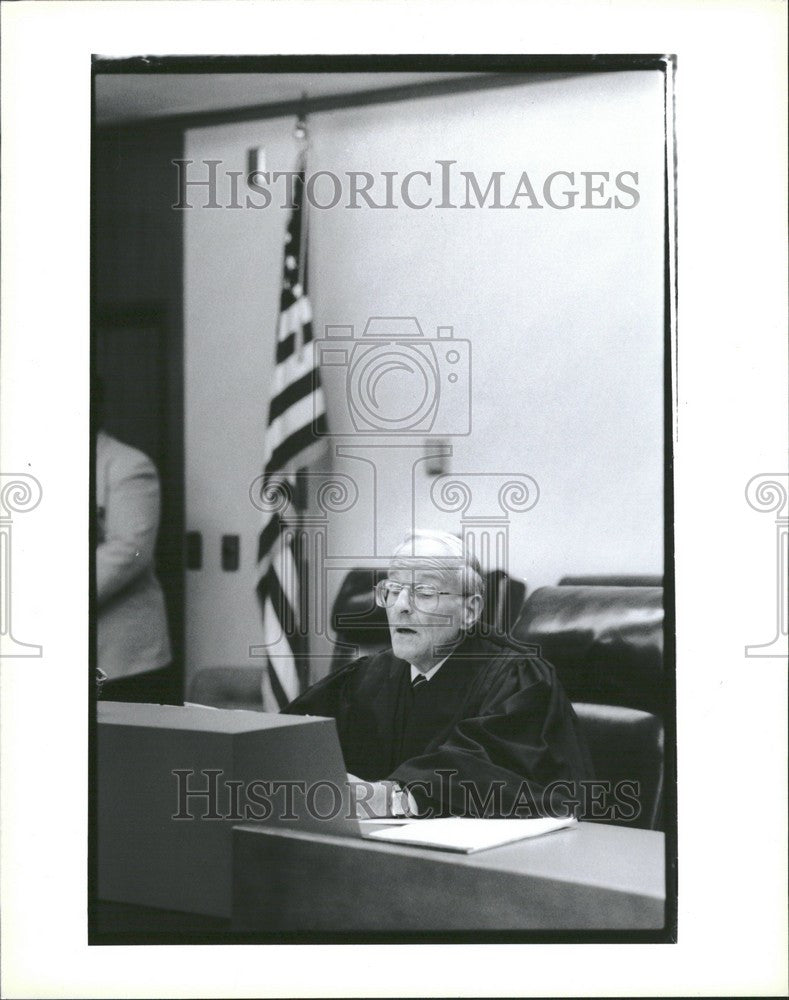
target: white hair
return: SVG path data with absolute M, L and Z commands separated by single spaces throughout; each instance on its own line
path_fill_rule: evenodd
M 416 529 L 407 533 L 403 540 L 396 548 L 393 554 L 393 560 L 401 557 L 407 562 L 418 561 L 419 565 L 438 569 L 442 571 L 455 570 L 459 573 L 464 596 L 478 595 L 484 599 L 485 593 L 485 583 L 479 561 L 459 536 L 448 532 L 430 529 Z M 443 545 L 450 554 L 449 558 L 417 556 L 414 543 L 424 539 L 434 541 Z M 402 551 L 408 548 L 412 549 L 410 555 Z

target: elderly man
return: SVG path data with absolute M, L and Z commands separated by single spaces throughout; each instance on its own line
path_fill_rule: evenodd
M 574 782 L 592 777 L 589 758 L 572 709 L 550 665 L 539 657 L 479 634 L 478 623 L 483 604 L 483 582 L 479 565 L 455 535 L 421 530 L 410 534 L 394 553 L 386 580 L 377 584 L 376 600 L 387 612 L 393 649 L 357 660 L 309 689 L 286 708 L 285 712 L 335 717 L 350 779 L 362 782 L 361 815 L 484 815 L 527 816 L 562 813 L 573 800 Z

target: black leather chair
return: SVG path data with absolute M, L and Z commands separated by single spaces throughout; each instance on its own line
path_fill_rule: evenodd
M 541 587 L 529 597 L 513 630 L 514 637 L 523 642 L 537 644 L 545 658 L 553 664 L 566 691 L 572 701 L 625 706 L 663 716 L 666 708 L 663 667 L 663 590 L 656 587 Z
M 376 653 L 391 646 L 386 610 L 376 605 L 374 591 L 376 582 L 387 574 L 383 571 L 378 571 L 365 568 L 356 568 L 349 571 L 342 584 L 332 607 L 331 627 L 336 639 L 330 671 L 335 671 L 357 657 Z
M 574 707 L 587 740 L 598 780 L 610 782 L 612 789 L 622 780 L 638 781 L 640 813 L 634 817 L 609 815 L 605 821 L 656 829 L 662 825 L 664 758 L 664 733 L 663 720 L 670 707 L 666 702 L 663 665 L 663 590 L 659 587 L 589 585 L 540 588 L 528 598 L 513 633 L 521 642 L 537 644 L 543 657 L 552 663 Z
M 664 778 L 664 727 L 658 716 L 631 708 L 575 702 L 574 708 L 589 749 L 597 780 L 609 782 L 611 790 L 621 789 L 609 793 L 608 804 L 617 812 L 602 817 L 605 822 L 645 829 L 662 829 L 663 821 L 662 809 Z M 631 786 L 626 790 L 622 789 L 624 781 Z M 594 819 L 594 811 L 587 818 Z

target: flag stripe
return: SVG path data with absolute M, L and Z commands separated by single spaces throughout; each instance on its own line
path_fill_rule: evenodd
M 296 633 L 295 616 L 295 608 L 282 587 L 278 574 L 271 568 L 268 575 L 268 596 L 283 632 L 289 637 L 289 645 L 293 646 L 293 639 Z
M 276 471 L 286 465 L 296 464 L 294 461 L 300 453 L 314 444 L 314 433 L 326 434 L 326 419 L 325 414 L 320 414 L 315 421 L 315 432 L 312 423 L 304 426 L 284 440 L 274 451 L 267 465 L 267 471 Z
M 296 347 L 296 331 L 292 331 L 283 339 L 278 341 L 276 352 L 276 362 L 279 364 L 285 361 L 295 353 Z M 311 342 L 313 338 L 311 323 L 307 323 L 303 328 L 303 341 L 305 344 Z
M 268 678 L 272 688 L 277 704 L 280 709 L 285 707 L 290 700 L 284 690 L 279 680 L 276 670 L 270 661 L 268 667 Z
M 293 405 L 305 397 L 314 393 L 316 377 L 316 372 L 312 369 L 303 376 L 290 384 L 271 400 L 269 415 L 270 424 Z
M 289 383 L 298 379 L 315 368 L 314 359 L 314 347 L 306 346 L 301 352 L 292 354 L 288 359 L 276 366 L 272 380 L 271 397 L 278 395 Z M 322 393 L 318 391 L 316 395 L 316 405 L 320 405 L 322 398 Z M 320 380 L 316 371 L 316 386 L 320 389 Z
M 311 340 L 311 329 L 312 313 L 309 301 L 305 296 L 294 300 L 290 306 L 280 314 L 277 326 L 277 341 L 283 341 L 291 332 L 301 334 L 308 326 Z
M 263 631 L 266 653 L 272 669 L 277 675 L 280 687 L 288 702 L 297 696 L 300 690 L 299 673 L 297 669 L 296 654 L 301 649 L 293 636 L 286 631 L 288 612 L 282 608 L 283 600 L 279 595 L 277 582 L 279 570 L 276 556 L 272 561 L 267 577 L 267 591 L 276 590 L 278 594 L 266 593 L 263 614 Z M 277 698 L 276 710 L 281 707 Z
M 280 532 L 281 528 L 281 520 L 278 514 L 275 513 L 261 531 L 258 541 L 258 562 L 262 561 L 268 554 L 272 548 L 274 543 Z M 262 575 L 257 586 L 258 592 L 262 600 L 265 593 L 265 590 L 261 596 L 261 588 L 265 588 L 265 575 Z
M 268 454 L 268 464 L 272 461 L 275 451 L 293 435 L 295 429 L 311 428 L 314 416 L 315 401 L 314 393 L 294 403 L 282 414 L 269 424 L 269 436 L 266 446 L 272 450 Z M 281 462 L 277 467 L 281 467 Z

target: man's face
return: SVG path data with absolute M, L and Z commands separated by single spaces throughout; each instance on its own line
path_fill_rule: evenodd
M 387 579 L 404 587 L 394 604 L 386 609 L 391 634 L 393 651 L 396 656 L 426 671 L 448 655 L 451 646 L 457 642 L 464 627 L 468 625 L 467 599 L 462 596 L 461 575 L 457 569 L 434 567 L 420 562 L 425 556 L 449 561 L 450 557 L 443 547 L 430 541 L 422 542 L 417 552 L 394 556 Z M 441 592 L 437 599 L 437 603 L 431 612 L 415 606 L 413 589 L 420 586 L 432 587 Z

